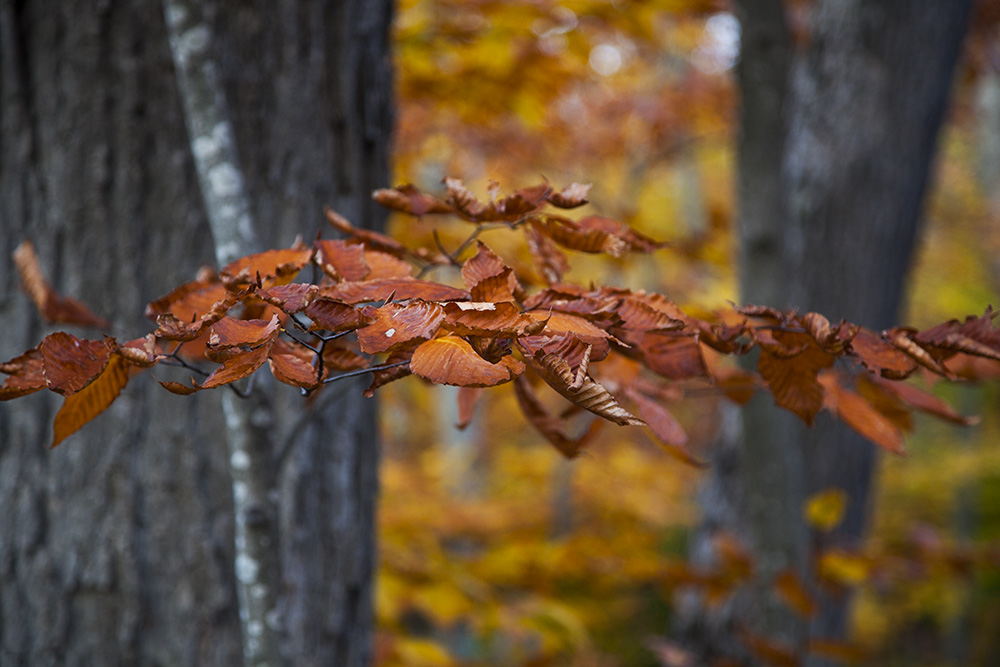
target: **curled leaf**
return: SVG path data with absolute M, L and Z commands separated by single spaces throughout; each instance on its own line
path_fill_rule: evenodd
M 482 387 L 493 386 L 507 382 L 524 372 L 524 364 L 509 356 L 504 357 L 497 363 L 491 363 L 479 356 L 467 341 L 458 336 L 449 335 L 426 341 L 417 347 L 410 362 L 410 368 L 412 372 L 438 384 L 446 384 L 467 387 Z

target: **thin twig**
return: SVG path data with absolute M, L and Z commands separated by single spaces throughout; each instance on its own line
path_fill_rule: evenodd
M 323 384 L 331 383 L 340 380 L 365 374 L 371 372 L 375 372 L 389 369 L 409 364 L 410 360 L 404 360 L 404 361 L 370 367 L 344 373 L 324 380 Z

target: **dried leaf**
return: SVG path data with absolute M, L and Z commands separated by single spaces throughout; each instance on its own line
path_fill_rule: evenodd
M 401 243 L 386 235 L 374 231 L 356 227 L 345 218 L 327 207 L 323 210 L 328 221 L 334 228 L 343 233 L 362 242 L 366 248 L 379 250 L 398 257 L 405 257 L 409 252 Z
M 209 389 L 234 382 L 249 376 L 261 367 L 267 359 L 274 339 L 248 350 L 243 350 L 231 356 L 204 381 L 198 388 L 202 389 Z
M 467 288 L 471 290 L 483 280 L 502 273 L 509 268 L 498 255 L 482 242 L 477 241 L 477 253 L 463 263 L 461 274 Z M 508 280 L 516 281 L 510 273 Z M 512 284 L 511 292 L 515 291 Z
M 294 386 L 306 389 L 314 389 L 319 383 L 318 369 L 312 363 L 314 356 L 312 352 L 301 346 L 279 339 L 274 342 L 269 353 L 268 362 L 271 371 L 276 380 Z
M 536 334 L 544 328 L 545 323 L 523 313 L 511 302 L 452 302 L 444 304 L 443 309 L 445 315 L 444 326 L 460 335 L 481 336 L 499 336 L 512 337 Z
M 0 391 L 0 400 L 4 401 L 25 396 L 45 388 L 46 384 L 43 368 L 42 352 L 39 346 L 27 351 L 20 355 L 0 365 L 0 372 L 9 375 Z
M 818 604 L 794 569 L 785 569 L 776 575 L 774 583 L 774 589 L 789 607 L 802 617 L 813 617 L 818 610 Z
M 317 286 L 307 283 L 293 283 L 285 285 L 280 285 L 255 290 L 255 295 L 267 303 L 276 307 L 288 314 L 294 314 L 303 310 L 311 301 L 319 290 Z
M 14 250 L 13 259 L 23 286 L 29 297 L 43 319 L 50 324 L 72 324 L 106 330 L 111 329 L 111 324 L 106 320 L 94 314 L 82 303 L 74 299 L 58 295 L 43 275 L 38 258 L 33 245 L 30 241 L 25 240 Z
M 121 356 L 112 355 L 101 373 L 82 389 L 67 397 L 54 420 L 54 436 L 51 447 L 55 447 L 110 406 L 118 396 L 127 383 L 129 376 L 127 365 Z
M 314 244 L 316 248 L 316 262 L 330 278 L 348 281 L 361 281 L 369 275 L 370 269 L 365 259 L 365 250 L 363 245 L 342 240 L 317 240 Z
M 697 459 L 688 447 L 688 436 L 678 421 L 663 405 L 647 396 L 630 385 L 625 385 L 624 390 L 625 394 L 635 405 L 639 417 L 646 422 L 652 432 L 667 451 L 680 460 L 690 465 L 701 468 L 706 468 L 707 464 Z
M 256 319 L 248 320 L 242 320 L 229 317 L 223 317 L 212 325 L 209 346 L 213 348 L 225 348 L 237 346 L 249 346 L 256 347 L 267 341 L 272 340 L 277 336 L 280 324 L 277 316 L 273 315 L 269 320 Z
M 560 355 L 539 351 L 527 361 L 546 383 L 569 401 L 597 415 L 620 425 L 646 426 L 644 421 L 625 410 L 604 387 L 588 375 L 581 379 Z
M 585 229 L 572 220 L 558 216 L 549 215 L 542 218 L 533 218 L 531 224 L 538 231 L 550 238 L 562 247 L 588 253 L 603 253 L 616 257 L 622 257 L 628 250 L 628 244 L 616 236 L 600 229 Z
M 405 184 L 389 189 L 378 189 L 372 195 L 374 200 L 384 207 L 416 216 L 421 216 L 427 214 L 444 214 L 453 212 L 452 207 L 430 195 L 422 193 L 413 184 Z
M 524 364 L 509 356 L 504 357 L 496 364 L 487 361 L 478 355 L 468 342 L 459 336 L 450 335 L 423 342 L 414 352 L 409 366 L 412 372 L 436 383 L 467 387 L 481 387 L 494 386 L 511 380 L 524 372 Z
M 872 442 L 895 454 L 905 454 L 905 449 L 902 433 L 896 425 L 858 394 L 840 385 L 833 373 L 827 373 L 820 376 L 819 381 L 825 390 L 825 407 L 856 432 Z
M 191 386 L 181 383 L 173 381 L 162 381 L 158 380 L 159 384 L 164 387 L 168 391 L 177 395 L 186 396 L 197 392 L 201 389 L 196 386 Z M 192 377 L 192 385 L 194 385 L 194 381 Z
M 568 271 L 569 265 L 566 256 L 559 250 L 554 242 L 534 225 L 529 224 L 522 227 L 525 232 L 530 254 L 543 279 L 550 285 L 561 283 L 564 274 Z
M 64 396 L 69 396 L 83 389 L 100 375 L 109 361 L 111 350 L 114 345 L 107 340 L 102 341 L 81 339 L 64 332 L 57 332 L 47 335 L 39 346 L 42 356 L 43 370 L 48 388 Z
M 595 419 L 581 438 L 571 439 L 565 434 L 563 428 L 565 424 L 564 420 L 549 414 L 537 397 L 525 376 L 521 375 L 514 380 L 515 395 L 522 412 L 529 423 L 559 451 L 568 458 L 574 458 L 593 438 L 603 420 Z
M 912 384 L 899 382 L 889 382 L 876 378 L 871 378 L 871 382 L 875 384 L 881 389 L 890 393 L 911 407 L 958 425 L 967 426 L 979 423 L 979 418 L 975 416 L 966 416 L 959 413 L 945 400 Z
M 258 277 L 273 284 L 290 282 L 309 261 L 312 255 L 312 249 L 305 247 L 294 247 L 292 248 L 271 250 L 243 257 L 236 260 L 225 266 L 220 272 L 220 277 L 238 278 L 237 282 L 252 282 Z
M 866 329 L 861 329 L 851 340 L 849 344 L 851 350 L 860 360 L 865 367 L 887 378 L 898 380 L 908 377 L 916 368 L 916 364 L 910 356 L 904 353 L 897 347 L 886 342 L 872 332 Z
M 312 320 L 309 331 L 316 331 L 323 330 L 332 332 L 349 331 L 361 328 L 374 321 L 374 316 L 365 314 L 362 309 L 327 297 L 317 297 L 303 310 L 304 314 Z
M 478 200 L 474 194 L 468 189 L 460 179 L 448 177 L 444 179 L 448 194 L 447 203 L 462 217 L 468 220 L 477 220 L 480 215 L 484 214 L 487 210 L 487 206 Z
M 639 334 L 639 349 L 649 369 L 658 374 L 669 379 L 678 380 L 709 376 L 696 336 L 689 333 L 655 330 Z
M 391 367 L 382 370 L 374 371 L 372 375 L 372 382 L 363 392 L 365 396 L 370 398 L 379 387 L 412 374 L 409 364 L 399 365 L 393 365 L 401 362 L 410 360 L 416 347 L 415 343 L 390 352 L 384 364 Z
M 457 393 L 457 407 L 458 421 L 454 426 L 459 430 L 464 430 L 473 419 L 476 405 L 482 393 L 482 388 L 466 387 L 459 387 Z
M 834 357 L 820 348 L 808 334 L 777 331 L 772 334 L 776 345 L 761 343 L 762 348 L 758 362 L 758 371 L 767 384 L 777 404 L 796 414 L 808 424 L 812 426 L 815 416 L 824 405 L 824 391 L 817 379 L 818 372 L 833 365 Z
M 415 339 L 428 339 L 433 337 L 444 318 L 444 312 L 441 306 L 434 302 L 419 300 L 415 300 L 406 305 L 390 303 L 380 308 L 367 307 L 364 314 L 375 317 L 373 323 L 358 331 L 358 340 L 362 351 L 368 354 L 375 354 L 388 351 Z
M 468 292 L 442 284 L 410 278 L 395 278 L 393 279 L 376 279 L 359 282 L 345 282 L 320 288 L 320 295 L 339 301 L 352 304 L 373 301 L 382 301 L 394 295 L 395 300 L 422 299 L 429 301 L 467 300 L 469 296 Z
M 412 277 L 413 271 L 413 265 L 406 261 L 388 253 L 366 248 L 364 258 L 370 270 L 367 276 L 367 280 L 382 279 L 403 279 Z
M 589 203 L 587 198 L 592 184 L 573 183 L 563 189 L 557 193 L 552 193 L 548 195 L 547 199 L 549 203 L 560 208 L 569 209 L 581 206 Z

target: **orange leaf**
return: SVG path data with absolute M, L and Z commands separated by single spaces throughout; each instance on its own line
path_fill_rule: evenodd
M 444 304 L 445 326 L 461 335 L 489 336 L 500 335 L 511 337 L 536 334 L 543 328 L 545 323 L 519 311 L 512 302 L 451 302 Z
M 374 231 L 356 227 L 345 218 L 329 208 L 325 208 L 324 212 L 331 225 L 339 231 L 363 242 L 366 248 L 377 249 L 399 257 L 405 256 L 408 252 L 403 245 L 391 237 Z
M 707 464 L 699 460 L 693 455 L 688 447 L 688 437 L 683 428 L 673 415 L 657 401 L 650 398 L 630 385 L 626 385 L 623 392 L 635 405 L 639 416 L 648 426 L 659 442 L 663 444 L 666 450 L 681 461 L 699 468 L 706 468 Z
M 493 386 L 507 382 L 524 372 L 524 364 L 509 356 L 504 357 L 496 364 L 491 363 L 480 357 L 466 340 L 458 336 L 450 335 L 426 341 L 417 347 L 410 362 L 410 368 L 412 372 L 438 384 L 446 384 L 467 387 L 482 387 Z
M 628 244 L 616 236 L 601 229 L 583 229 L 575 222 L 567 218 L 552 215 L 539 219 L 532 219 L 532 226 L 550 238 L 558 244 L 566 248 L 588 253 L 605 253 L 615 257 L 621 257 L 628 251 Z
M 389 189 L 380 189 L 375 191 L 372 196 L 374 200 L 384 207 L 417 216 L 439 213 L 453 213 L 452 207 L 430 195 L 421 193 L 419 189 L 409 183 Z
M 916 369 L 916 364 L 911 357 L 905 354 L 896 347 L 886 342 L 867 329 L 860 329 L 849 343 L 851 349 L 865 367 L 889 379 L 902 379 L 909 376 Z
M 251 320 L 242 320 L 229 317 L 223 317 L 212 325 L 212 331 L 209 341 L 209 346 L 213 348 L 225 348 L 237 346 L 257 346 L 276 337 L 279 329 L 279 321 L 277 315 L 272 315 L 270 320 L 255 319 Z
M 979 418 L 975 416 L 966 416 L 959 413 L 945 400 L 912 384 L 897 382 L 888 382 L 874 377 L 869 380 L 883 390 L 892 394 L 913 408 L 940 418 L 955 424 L 966 426 L 975 424 L 979 422 Z
M 374 317 L 364 314 L 361 309 L 327 297 L 320 297 L 315 299 L 304 308 L 304 314 L 312 320 L 310 331 L 325 330 L 333 332 L 354 330 L 366 326 L 374 321 Z
M 297 248 L 277 249 L 242 257 L 225 266 L 220 273 L 224 277 L 238 278 L 240 282 L 253 282 L 258 275 L 264 280 L 275 279 L 279 282 L 288 283 L 309 261 L 313 252 L 311 248 L 303 247 Z
M 317 368 L 311 364 L 314 357 L 312 352 L 298 345 L 295 345 L 279 339 L 272 345 L 268 359 L 269 366 L 273 376 L 280 382 L 305 389 L 314 389 L 319 383 Z
M 200 387 L 186 385 L 182 383 L 173 381 L 162 381 L 158 380 L 159 384 L 172 393 L 184 396 L 190 395 L 199 391 Z M 194 381 L 192 377 L 192 384 Z
M 51 448 L 56 446 L 102 412 L 113 403 L 127 383 L 129 376 L 127 365 L 122 357 L 113 354 L 101 373 L 84 388 L 67 397 L 54 420 L 54 436 Z
M 896 454 L 905 454 L 902 432 L 894 423 L 858 394 L 841 386 L 833 373 L 824 373 L 819 378 L 819 382 L 825 390 L 825 399 L 824 406 L 852 429 L 870 441 Z
M 669 379 L 679 380 L 697 377 L 706 377 L 708 373 L 696 335 L 686 333 L 655 330 L 639 334 L 639 347 L 650 370 Z
M 318 291 L 317 286 L 306 283 L 292 283 L 285 285 L 280 285 L 258 289 L 254 292 L 259 298 L 289 314 L 297 313 L 306 308 Z
M 560 208 L 568 209 L 578 207 L 588 203 L 588 196 L 591 184 L 572 183 L 564 188 L 558 193 L 554 192 L 548 195 L 547 199 L 549 203 Z
M 835 358 L 820 348 L 808 334 L 775 331 L 772 340 L 762 331 L 758 331 L 758 338 L 762 347 L 758 363 L 758 371 L 767 384 L 777 404 L 796 414 L 811 426 L 817 413 L 824 406 L 824 392 L 817 379 L 819 371 L 832 365 Z
M 535 264 L 545 281 L 550 285 L 560 283 L 564 274 L 569 270 L 569 265 L 565 255 L 560 251 L 552 240 L 534 225 L 523 225 L 530 253 Z
M 482 393 L 482 388 L 464 387 L 459 387 L 457 394 L 458 418 L 458 422 L 454 426 L 460 430 L 464 430 L 471 422 L 473 418 L 477 402 Z

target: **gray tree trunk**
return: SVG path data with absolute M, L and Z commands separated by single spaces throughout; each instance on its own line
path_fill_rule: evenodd
M 737 5 L 743 25 L 743 53 L 738 75 L 742 96 L 739 172 L 742 301 L 821 312 L 834 321 L 845 318 L 877 330 L 896 324 L 902 290 L 919 223 L 920 211 L 970 2 L 951 0 L 840 0 L 819 2 L 812 10 L 806 49 L 792 53 L 782 3 L 777 0 L 745 0 Z M 732 632 L 741 626 L 784 644 L 801 655 L 807 637 L 842 636 L 847 607 L 843 600 L 822 600 L 822 610 L 810 628 L 772 593 L 770 586 L 774 573 L 791 566 L 808 578 L 809 532 L 803 522 L 802 503 L 809 494 L 834 486 L 848 491 L 850 499 L 845 520 L 828 542 L 854 544 L 864 534 L 875 447 L 824 415 L 811 430 L 761 396 L 729 420 L 735 423 L 719 447 L 718 459 L 705 496 L 708 534 L 721 529 L 742 535 L 754 551 L 759 577 L 748 593 L 720 616 L 693 614 L 695 645 L 702 656 L 739 650 Z M 697 542 L 696 557 L 711 558 L 711 548 L 704 540 Z
M 232 551 L 232 503 L 218 396 L 175 397 L 141 376 L 106 413 L 54 451 L 47 450 L 56 402 L 43 394 L 0 406 L 0 630 L 0 665 L 234 665 L 242 663 Z M 214 264 L 211 240 L 192 162 L 160 2 L 99 3 L 0 0 L 0 257 L 7 258 L 20 240 L 31 237 L 57 289 L 85 301 L 116 324 L 116 337 L 140 336 L 151 328 L 142 315 L 145 303 L 191 277 L 200 264 Z M 388 54 L 389 2 L 220 2 L 211 15 L 220 70 L 253 203 L 266 245 L 286 245 L 299 233 L 308 240 L 322 227 L 322 206 L 327 203 L 361 225 L 378 226 L 382 220 L 368 193 L 386 184 L 391 116 L 391 75 Z M 280 470 L 279 513 L 287 653 L 294 664 L 364 665 L 371 656 L 371 609 L 377 452 L 374 404 L 360 396 L 361 381 L 303 414 L 297 395 L 278 397 L 295 405 L 279 411 L 277 451 L 286 451 Z M 45 333 L 6 259 L 0 261 L 0 357 L 6 359 L 34 345 Z

